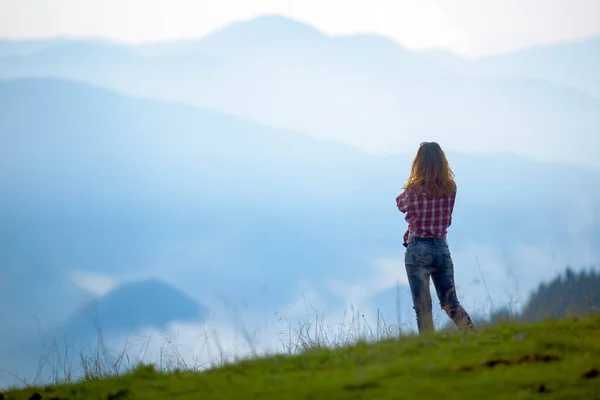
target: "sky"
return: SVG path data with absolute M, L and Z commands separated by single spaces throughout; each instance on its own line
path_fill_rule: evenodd
M 600 35 L 600 0 L 242 0 L 0 0 L 0 37 L 15 39 L 43 38 L 60 36 L 75 37 L 91 37 L 130 42 L 140 42 L 200 38 L 231 23 L 268 14 L 278 14 L 308 23 L 328 34 L 376 33 L 390 38 L 412 49 L 445 49 L 465 57 L 480 57 L 509 52 L 525 47 L 573 40 Z

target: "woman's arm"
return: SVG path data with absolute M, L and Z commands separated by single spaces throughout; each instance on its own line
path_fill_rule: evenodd
M 400 194 L 396 199 L 396 205 L 400 212 L 405 213 L 408 211 L 409 200 L 408 191 L 409 190 L 406 190 Z

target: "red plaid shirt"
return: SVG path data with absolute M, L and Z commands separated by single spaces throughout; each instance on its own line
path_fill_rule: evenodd
M 446 237 L 447 229 L 451 224 L 456 194 L 456 189 L 452 195 L 435 199 L 430 199 L 424 194 L 417 194 L 411 187 L 398 196 L 396 200 L 397 207 L 401 212 L 406 214 L 405 219 L 408 224 L 408 229 L 404 235 L 404 242 L 407 243 L 409 235 L 416 237 L 435 237 L 437 238 Z

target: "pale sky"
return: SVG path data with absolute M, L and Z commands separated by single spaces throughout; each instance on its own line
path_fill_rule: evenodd
M 600 35 L 600 0 L 0 0 L 0 37 L 16 39 L 64 36 L 73 37 L 92 37 L 131 42 L 140 42 L 189 38 L 199 38 L 230 23 L 267 14 L 279 14 L 311 24 L 327 34 L 376 33 L 389 37 L 410 48 L 417 49 L 436 47 L 446 49 L 462 55 L 474 57 L 511 51 L 519 48 Z

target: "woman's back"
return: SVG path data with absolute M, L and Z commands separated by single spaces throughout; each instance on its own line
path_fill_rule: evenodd
M 419 147 L 416 157 L 413 161 L 410 175 L 402 193 L 396 199 L 396 203 L 399 210 L 406 214 L 405 219 L 408 224 L 408 229 L 404 236 L 404 244 L 408 242 L 409 237 L 446 238 L 447 229 L 451 224 L 457 188 L 452 170 L 444 153 L 439 144 L 432 142 L 423 142 Z
M 449 195 L 444 195 L 437 197 L 433 197 L 422 191 L 418 191 L 413 185 L 396 198 L 396 203 L 399 210 L 405 214 L 405 219 L 408 224 L 408 229 L 404 236 L 404 242 L 407 243 L 409 236 L 414 237 L 428 237 L 445 238 L 447 234 L 447 228 L 451 225 L 456 195 L 456 189 Z

